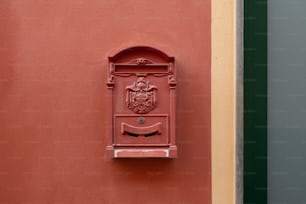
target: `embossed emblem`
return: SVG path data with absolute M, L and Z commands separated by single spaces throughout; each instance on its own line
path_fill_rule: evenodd
M 136 113 L 140 114 L 144 114 L 149 112 L 153 110 L 156 106 L 157 104 L 157 100 L 156 95 L 157 87 L 153 85 L 150 85 L 149 81 L 145 80 L 144 77 L 139 77 L 136 82 L 135 82 L 131 85 L 126 87 L 126 103 L 129 109 Z

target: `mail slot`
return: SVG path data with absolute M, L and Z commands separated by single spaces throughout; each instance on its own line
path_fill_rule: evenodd
M 161 51 L 151 47 L 140 46 L 125 49 L 109 58 L 109 64 L 107 76 L 108 100 L 108 107 L 106 107 L 108 116 L 107 127 L 107 145 L 106 149 L 108 157 L 121 158 L 173 158 L 177 157 L 177 151 L 175 129 L 175 97 L 176 83 L 174 61 L 174 57 L 171 57 Z

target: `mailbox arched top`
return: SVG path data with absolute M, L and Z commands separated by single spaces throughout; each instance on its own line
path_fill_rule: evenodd
M 118 63 L 127 62 L 137 59 L 141 58 L 156 63 L 167 63 L 174 62 L 174 57 L 172 57 L 168 55 L 164 52 L 158 49 L 152 47 L 146 46 L 133 46 L 135 47 L 130 47 L 123 50 L 122 50 L 113 56 L 110 56 L 109 59 L 110 62 Z

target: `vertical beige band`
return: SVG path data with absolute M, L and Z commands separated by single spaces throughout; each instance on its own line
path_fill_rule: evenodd
M 212 0 L 212 204 L 234 204 L 236 199 L 235 193 L 236 171 L 235 163 L 236 153 L 235 142 L 236 130 L 236 57 L 236 0 Z

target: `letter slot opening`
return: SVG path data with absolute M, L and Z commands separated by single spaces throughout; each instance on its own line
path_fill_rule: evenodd
M 138 127 L 131 125 L 127 124 L 123 122 L 122 124 L 121 122 L 121 134 L 126 135 L 124 134 L 134 137 L 142 136 L 146 137 L 150 137 L 159 134 L 161 134 L 161 126 L 162 124 L 160 122 L 150 126 L 144 127 Z

